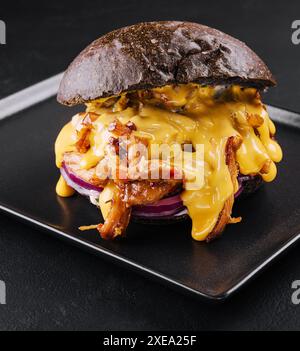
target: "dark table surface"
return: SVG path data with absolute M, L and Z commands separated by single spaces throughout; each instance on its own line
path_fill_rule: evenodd
M 138 275 L 46 235 L 1 214 L 0 219 L 0 279 L 6 281 L 7 293 L 7 305 L 0 305 L 0 329 L 72 329 L 129 330 L 216 330 L 300 329 L 300 305 L 296 306 L 291 303 L 292 282 L 300 278 L 299 246 L 295 247 L 259 277 L 231 299 L 221 304 L 208 304 L 180 294 Z M 0 45 L 0 97 L 6 96 L 63 70 L 76 54 L 92 40 L 104 33 L 117 27 L 142 21 L 172 19 L 195 21 L 218 28 L 248 43 L 267 63 L 277 79 L 279 86 L 266 94 L 265 102 L 300 112 L 300 45 L 293 45 L 291 41 L 291 23 L 300 17 L 300 1 L 226 1 L 141 1 L 90 1 L 86 3 L 75 1 L 40 2 L 31 5 L 29 1 L 5 1 L 1 3 L 0 18 L 7 23 L 7 45 Z

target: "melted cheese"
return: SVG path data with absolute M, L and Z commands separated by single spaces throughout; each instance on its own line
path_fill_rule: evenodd
M 83 169 L 88 169 L 95 166 L 104 156 L 104 148 L 111 134 L 107 131 L 109 124 L 117 118 L 124 124 L 130 121 L 134 123 L 137 128 L 133 133 L 137 136 L 147 138 L 150 144 L 183 144 L 190 143 L 195 147 L 200 144 L 204 146 L 204 184 L 201 189 L 195 190 L 185 189 L 181 195 L 184 204 L 187 208 L 193 223 L 192 235 L 195 240 L 204 240 L 213 229 L 223 208 L 225 202 L 238 188 L 237 182 L 232 183 L 225 157 L 225 148 L 228 138 L 232 136 L 239 136 L 243 139 L 241 146 L 236 153 L 236 157 L 240 172 L 245 175 L 261 174 L 264 180 L 268 182 L 274 179 L 277 172 L 275 162 L 279 162 L 282 157 L 281 148 L 273 138 L 276 130 L 274 125 L 270 118 L 255 89 L 232 86 L 225 91 L 223 98 L 218 98 L 218 89 L 211 87 L 202 87 L 196 84 L 169 86 L 153 89 L 154 97 L 164 95 L 167 99 L 174 111 L 182 107 L 182 112 L 173 112 L 169 109 L 160 108 L 150 100 L 137 110 L 131 107 L 122 110 L 102 107 L 99 100 L 87 105 L 87 111 L 91 111 L 99 114 L 99 118 L 93 123 L 93 129 L 90 135 L 90 141 L 91 147 L 84 156 L 80 164 Z M 57 167 L 60 167 L 64 152 L 72 150 L 74 146 L 74 136 L 76 132 L 76 126 L 71 123 L 64 127 L 59 135 L 55 146 Z M 103 212 L 107 213 L 107 206 L 103 205 Z M 254 116 L 253 123 L 248 116 Z M 195 167 L 195 175 L 199 170 Z M 104 190 L 102 197 L 107 194 Z
M 61 196 L 62 197 L 68 197 L 72 196 L 75 192 L 75 190 L 68 185 L 62 176 L 60 176 L 59 180 L 56 186 L 56 191 L 57 195 Z
M 110 181 L 101 193 L 100 192 L 99 200 L 99 204 L 103 218 L 104 218 L 105 220 L 108 215 L 111 207 L 111 203 L 113 196 L 113 188 L 114 188 L 111 182 Z
M 56 165 L 59 169 L 60 168 L 63 160 L 63 156 L 65 152 L 70 152 L 75 150 L 75 144 L 77 139 L 76 130 L 75 126 L 70 122 L 64 126 L 60 132 L 56 140 L 55 145 Z

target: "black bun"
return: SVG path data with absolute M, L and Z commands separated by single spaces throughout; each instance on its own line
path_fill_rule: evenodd
M 248 47 L 242 42 L 218 30 L 195 23 L 170 21 L 152 22 L 138 24 L 116 30 L 101 37 L 92 43 L 76 57 L 65 73 L 61 82 L 57 98 L 60 103 L 68 105 L 73 105 L 93 100 L 97 98 L 120 94 L 122 92 L 133 90 L 150 88 L 175 83 L 181 83 L 196 82 L 202 84 L 229 84 L 233 83 L 261 88 L 272 86 L 276 84 L 273 76 L 262 60 Z

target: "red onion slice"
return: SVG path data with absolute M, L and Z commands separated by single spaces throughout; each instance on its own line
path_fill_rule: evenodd
M 69 186 L 73 188 L 75 190 L 82 195 L 92 197 L 98 197 L 100 193 L 103 189 L 102 187 L 97 187 L 87 182 L 81 178 L 80 178 L 73 173 L 69 171 L 69 170 L 65 163 L 63 163 L 61 168 L 60 169 L 61 174 Z
M 163 199 L 154 204 L 150 205 L 142 206 L 135 206 L 133 209 L 132 214 L 137 217 L 157 219 L 164 217 L 182 215 L 187 213 L 187 210 L 184 205 L 179 195 L 176 195 L 171 197 Z M 243 191 L 243 183 L 249 180 L 251 176 L 240 175 L 238 178 L 239 186 L 239 190 L 234 194 L 236 199 Z
M 154 204 L 148 205 L 134 206 L 132 210 L 132 215 L 137 217 L 148 218 L 156 218 L 158 219 L 164 217 L 176 216 L 185 214 L 187 211 L 178 193 L 176 195 L 165 198 L 159 201 Z M 64 162 L 60 170 L 62 175 L 66 181 L 68 185 L 75 189 L 79 193 L 82 195 L 94 198 L 98 198 L 100 193 L 103 189 L 102 187 L 98 187 L 91 184 L 79 177 L 68 169 L 67 165 Z M 243 191 L 243 183 L 249 180 L 252 176 L 239 175 L 238 177 L 239 187 L 238 191 L 234 195 L 236 199 Z
M 185 208 L 181 199 L 179 195 L 175 195 L 170 197 L 163 199 L 159 201 L 154 204 L 142 206 L 137 206 L 133 207 L 133 215 L 141 217 L 157 217 L 157 218 L 174 215 L 175 214 L 181 211 Z
M 137 212 L 133 209 L 132 215 L 136 217 L 149 218 L 160 218 L 170 216 L 175 216 L 184 211 L 186 213 L 188 212 L 184 206 L 183 208 L 174 210 L 168 210 L 162 211 L 158 213 L 146 212 L 141 212 L 139 211 Z

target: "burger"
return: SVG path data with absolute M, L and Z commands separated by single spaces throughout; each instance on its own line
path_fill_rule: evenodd
M 196 23 L 170 21 L 141 23 L 115 30 L 94 41 L 77 56 L 65 72 L 60 85 L 57 97 L 58 102 L 69 106 L 84 104 L 82 112 L 76 114 L 62 129 L 55 142 L 56 164 L 61 174 L 55 190 L 59 196 L 68 197 L 76 192 L 89 198 L 102 212 L 103 223 L 83 226 L 80 230 L 97 229 L 103 239 L 112 239 L 124 235 L 131 218 L 145 223 L 171 223 L 189 217 L 192 222 L 192 237 L 198 241 L 209 241 L 221 235 L 227 224 L 239 223 L 242 219 L 232 217 L 232 209 L 237 197 L 255 191 L 262 183 L 274 180 L 277 172 L 275 164 L 282 159 L 282 151 L 275 139 L 276 130 L 261 99 L 261 93 L 268 88 L 276 85 L 275 79 L 263 61 L 244 43 L 215 29 Z

